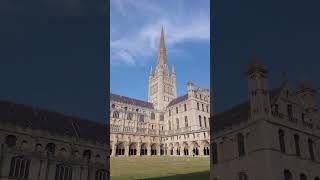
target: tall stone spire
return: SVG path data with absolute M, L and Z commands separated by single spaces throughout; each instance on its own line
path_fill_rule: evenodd
M 166 53 L 165 42 L 164 38 L 163 25 L 162 27 L 160 37 L 160 44 L 158 54 L 158 59 L 157 63 L 161 65 L 164 64 L 166 64 Z

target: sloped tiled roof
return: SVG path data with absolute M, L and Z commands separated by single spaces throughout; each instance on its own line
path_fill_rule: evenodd
M 237 105 L 228 110 L 217 114 L 213 116 L 213 127 L 214 131 L 219 131 L 225 129 L 234 125 L 241 124 L 239 123 L 247 121 L 250 115 L 250 103 L 248 100 L 247 102 Z
M 144 101 L 132 98 L 130 98 L 128 97 L 115 94 L 112 94 L 111 92 L 110 96 L 110 100 L 132 105 L 141 107 L 150 109 L 154 109 L 153 104 L 149 102 Z
M 171 101 L 170 102 L 167 107 L 169 107 L 179 103 L 188 99 L 188 94 L 186 94 L 184 95 L 174 99 Z
M 0 101 L 0 122 L 14 124 L 12 125 L 23 127 L 28 127 L 34 129 L 45 131 L 62 135 L 66 135 L 87 140 L 97 141 L 103 143 L 107 142 L 108 125 L 88 120 L 75 117 L 67 116 L 60 113 L 55 112 L 51 112 L 47 110 L 35 108 L 33 107 L 6 101 Z
M 247 121 L 250 115 L 250 103 L 248 100 L 245 102 L 240 104 L 233 107 L 226 111 L 217 114 L 213 116 L 213 127 L 215 131 L 217 131 L 222 130 L 245 121 Z M 278 97 L 280 95 L 281 91 L 282 87 L 269 91 L 270 101 L 271 103 L 275 101 Z

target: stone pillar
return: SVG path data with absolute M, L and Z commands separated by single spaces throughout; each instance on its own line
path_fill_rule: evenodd
M 204 146 L 202 144 L 199 148 L 198 146 L 199 152 L 199 156 L 204 156 Z
M 151 156 L 151 144 L 147 144 L 147 155 L 150 156 Z
M 111 155 L 113 158 L 116 154 L 116 143 L 114 143 L 110 146 L 112 147 L 112 151 Z
M 189 150 L 188 148 L 189 152 L 188 151 L 189 155 L 189 156 L 193 156 L 194 152 L 193 154 L 193 149 L 194 147 L 193 146 L 189 146 Z
M 124 156 L 129 156 L 129 143 L 124 143 L 124 147 L 125 151 Z
M 160 144 L 157 148 L 157 155 L 160 156 Z
M 136 146 L 137 152 L 137 154 L 135 155 L 140 156 L 141 150 L 141 144 L 139 143 L 137 143 L 137 148 Z

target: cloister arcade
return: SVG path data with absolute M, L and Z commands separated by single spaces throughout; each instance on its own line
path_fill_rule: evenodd
M 191 142 L 184 142 L 178 143 L 180 142 L 168 143 L 158 143 L 136 142 L 119 142 L 111 143 L 111 147 L 110 152 L 111 156 L 209 156 L 210 154 L 210 149 L 209 142 L 207 141 L 193 141 Z

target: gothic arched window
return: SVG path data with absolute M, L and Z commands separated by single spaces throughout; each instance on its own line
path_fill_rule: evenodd
M 177 117 L 176 122 L 177 129 L 179 129 L 179 119 Z
M 53 143 L 49 143 L 46 145 L 47 155 L 52 155 L 52 157 L 55 153 L 56 145 Z
M 200 114 L 199 117 L 199 126 L 202 127 L 202 120 Z
M 197 101 L 197 109 L 199 110 L 200 109 L 199 104 Z
M 171 130 L 171 121 L 169 119 L 169 130 Z
M 295 147 L 296 151 L 296 155 L 298 156 L 302 155 L 300 153 L 300 144 L 299 139 L 300 139 L 298 135 L 296 134 L 294 135 Z
M 12 147 L 16 146 L 16 142 L 17 140 L 16 136 L 12 135 L 7 135 L 9 136 L 6 136 L 5 142 L 8 147 Z
M 128 113 L 127 116 L 127 120 L 132 120 L 133 116 L 133 114 L 132 113 Z
M 287 111 L 288 117 L 292 118 L 293 116 L 292 106 L 293 105 L 289 104 L 287 106 Z
M 162 113 L 160 116 L 160 121 L 164 121 L 164 115 Z
M 176 112 L 178 115 L 178 107 L 176 107 Z
M 307 176 L 305 174 L 301 173 L 300 176 L 300 180 L 307 180 Z
M 188 105 L 184 104 L 184 111 L 187 111 L 187 106 Z
M 85 150 L 83 154 L 83 158 L 87 160 L 91 159 L 91 150 Z
M 188 127 L 188 119 L 186 115 L 185 118 L 185 127 Z
M 243 134 L 239 133 L 237 136 L 238 149 L 238 153 L 239 157 L 244 156 L 245 154 L 245 145 L 244 138 Z
M 308 146 L 310 158 L 312 160 L 314 160 L 314 145 L 312 144 L 314 144 L 312 139 L 308 139 Z
M 151 119 L 154 120 L 155 118 L 155 113 L 152 112 L 151 115 Z
M 22 156 L 15 156 L 17 157 L 13 157 L 11 160 L 9 175 L 10 179 L 12 178 L 17 179 L 28 179 L 30 164 L 31 160 L 28 159 Z
M 248 180 L 247 174 L 243 172 L 240 172 L 239 175 L 239 180 Z
M 288 170 L 284 170 L 284 180 L 292 180 L 292 175 L 290 171 Z
M 278 132 L 279 139 L 280 151 L 283 153 L 285 153 L 286 149 L 285 151 L 285 145 L 284 132 L 281 128 Z
M 56 167 L 56 171 L 55 180 L 72 180 L 72 167 L 69 165 L 62 164 L 58 164 Z
M 118 111 L 114 111 L 113 114 L 113 118 L 119 118 L 119 112 Z
M 95 180 L 107 180 L 108 174 L 107 170 L 99 169 L 101 170 L 97 170 L 95 174 Z

